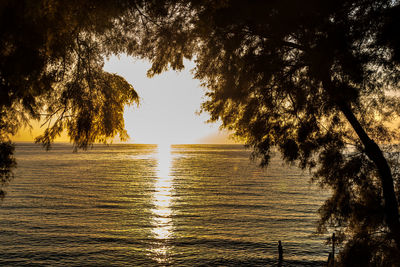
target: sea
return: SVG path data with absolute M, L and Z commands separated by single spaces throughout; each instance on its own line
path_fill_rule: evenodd
M 7 195 L 0 203 L 0 266 L 278 266 L 278 240 L 283 244 L 283 266 L 325 266 L 330 249 L 325 243 L 327 236 L 315 234 L 318 217 L 317 211 L 330 193 L 310 182 L 310 174 L 294 166 L 289 166 L 283 162 L 278 154 L 273 156 L 268 168 L 260 168 L 256 162 L 250 160 L 251 151 L 240 145 L 143 145 L 131 144 L 95 145 L 86 151 L 73 152 L 71 144 L 54 144 L 50 151 L 46 151 L 39 145 L 27 143 L 17 143 L 16 150 L 17 167 L 14 178 L 6 188 Z

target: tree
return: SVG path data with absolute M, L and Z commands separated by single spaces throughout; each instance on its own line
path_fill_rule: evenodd
M 36 139 L 48 149 L 52 141 L 65 129 L 75 147 L 85 149 L 94 142 L 107 142 L 117 135 L 124 141 L 128 136 L 124 127 L 123 114 L 124 106 L 139 101 L 134 88 L 121 77 L 103 71 L 104 58 L 112 53 L 124 53 L 123 36 L 131 33 L 120 26 L 125 14 L 137 5 L 132 1 L 67 1 L 61 2 L 56 0 L 44 1 L 13 1 L 3 0 L 0 4 L 0 159 L 0 185 L 4 186 L 12 177 L 12 170 L 15 166 L 13 155 L 13 146 L 9 138 L 20 128 L 29 124 L 29 120 L 37 120 L 42 122 L 46 129 L 43 134 Z M 4 191 L 0 189 L 0 195 L 4 197 Z
M 396 147 L 391 145 L 400 138 L 391 122 L 400 116 L 400 102 L 396 94 L 399 84 L 399 41 L 397 36 L 399 3 L 391 0 L 327 1 L 247 1 L 230 0 L 210 1 L 185 0 L 171 1 L 70 1 L 63 3 L 55 1 L 2 1 L 0 7 L 2 21 L 0 31 L 1 40 L 0 69 L 0 138 L 4 145 L 2 149 L 1 176 L 13 166 L 12 145 L 7 142 L 7 137 L 25 122 L 43 117 L 49 124 L 44 134 L 36 140 L 48 146 L 63 129 L 67 129 L 76 148 L 84 148 L 96 141 L 105 141 L 117 134 L 125 138 L 122 114 L 123 106 L 139 99 L 132 87 L 122 78 L 102 71 L 103 58 L 113 53 L 122 53 L 151 59 L 152 67 L 148 73 L 151 77 L 169 68 L 183 69 L 183 58 L 194 58 L 196 63 L 195 75 L 207 89 L 208 100 L 203 105 L 203 110 L 211 114 L 211 121 L 222 120 L 222 127 L 232 130 L 238 136 L 245 139 L 262 165 L 267 165 L 274 147 L 278 149 L 286 160 L 314 173 L 314 180 L 332 191 L 332 195 L 320 209 L 319 231 L 324 233 L 330 226 L 338 231 L 337 236 L 347 243 L 339 258 L 343 264 L 352 264 L 355 259 L 371 265 L 390 265 L 399 262 L 400 230 L 398 201 L 400 188 Z
M 400 118 L 400 102 L 396 92 L 399 87 L 399 63 L 398 16 L 400 8 L 398 1 L 361 0 L 357 1 L 237 1 L 182 1 L 166 2 L 165 10 L 148 19 L 153 22 L 150 32 L 152 41 L 143 52 L 154 63 L 149 72 L 152 76 L 169 67 L 178 68 L 182 57 L 194 57 L 196 62 L 195 77 L 201 80 L 207 89 L 208 100 L 202 106 L 203 110 L 211 114 L 211 121 L 222 120 L 222 127 L 233 131 L 253 148 L 254 156 L 261 159 L 261 165 L 267 165 L 274 147 L 278 148 L 284 159 L 312 172 L 315 180 L 332 191 L 332 195 L 319 210 L 321 217 L 318 229 L 322 233 L 330 227 L 336 229 L 339 239 L 348 241 L 339 259 L 344 264 L 394 265 L 399 262 L 400 238 L 400 229 L 398 199 L 399 195 L 398 148 L 392 145 L 399 139 L 398 131 L 392 122 Z

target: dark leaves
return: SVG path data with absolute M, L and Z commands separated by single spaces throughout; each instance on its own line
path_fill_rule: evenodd
M 13 155 L 15 147 L 11 142 L 1 142 L 0 145 L 0 196 L 0 200 L 5 197 L 5 193 L 1 188 L 3 187 L 12 179 L 13 175 L 12 170 L 16 167 L 16 163 L 15 159 Z
M 391 1 L 309 1 L 305 2 L 287 1 L 255 1 L 248 3 L 232 0 L 211 4 L 199 1 L 181 1 L 177 5 L 187 11 L 176 17 L 164 16 L 162 24 L 172 25 L 184 21 L 192 27 L 185 28 L 187 40 L 179 39 L 177 48 L 196 42 L 196 47 L 189 51 L 189 57 L 196 57 L 195 77 L 201 80 L 208 91 L 203 110 L 210 113 L 212 121 L 221 120 L 223 127 L 232 130 L 254 149 L 253 157 L 259 157 L 262 165 L 268 165 L 272 148 L 277 147 L 288 162 L 297 163 L 302 168 L 309 168 L 314 174 L 314 180 L 332 191 L 332 196 L 321 208 L 320 232 L 332 227 L 342 234 L 342 241 L 348 240 L 348 251 L 361 256 L 364 250 L 368 255 L 363 263 L 370 264 L 389 257 L 391 249 L 378 251 L 379 243 L 391 246 L 384 218 L 382 190 L 376 166 L 367 157 L 363 145 L 341 112 L 341 105 L 346 105 L 361 123 L 361 127 L 378 143 L 382 144 L 397 141 L 395 133 L 387 124 L 399 118 L 397 105 L 385 91 L 389 87 L 398 88 L 399 67 L 396 61 L 396 16 L 397 4 Z M 159 51 L 151 50 L 160 58 L 165 50 L 168 56 L 154 63 L 154 68 L 161 70 L 174 62 L 174 56 L 170 54 L 171 49 L 158 46 Z M 359 250 L 355 249 L 356 244 L 360 246 Z M 184 35 L 179 27 L 179 34 Z

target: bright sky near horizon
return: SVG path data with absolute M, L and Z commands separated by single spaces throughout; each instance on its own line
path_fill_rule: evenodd
M 219 131 L 219 125 L 215 123 L 205 123 L 210 116 L 205 113 L 198 115 L 195 113 L 200 109 L 200 105 L 204 96 L 204 88 L 200 87 L 200 82 L 192 78 L 190 71 L 194 66 L 193 62 L 185 61 L 185 69 L 180 72 L 170 70 L 152 78 L 146 77 L 146 72 L 150 67 L 150 63 L 145 61 L 136 59 L 123 55 L 118 57 L 114 56 L 107 60 L 104 69 L 109 72 L 118 74 L 125 78 L 135 89 L 139 95 L 140 99 L 140 103 L 139 107 L 135 106 L 126 107 L 124 115 L 126 128 L 130 137 L 129 143 L 165 144 L 220 143 L 235 143 L 228 139 L 228 133 Z M 15 136 L 14 141 L 30 141 L 42 132 L 39 128 L 38 123 L 34 123 L 34 128 L 30 131 L 26 129 L 20 132 Z M 64 134 L 58 141 L 69 141 Z

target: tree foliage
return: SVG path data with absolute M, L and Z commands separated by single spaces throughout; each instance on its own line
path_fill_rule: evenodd
M 270 1 L 207 0 L 147 1 L 5 1 L 1 1 L 0 46 L 0 139 L 4 144 L 5 158 L 13 167 L 12 148 L 6 141 L 8 137 L 30 119 L 44 119 L 48 126 L 44 134 L 36 139 L 47 146 L 65 128 L 77 148 L 84 148 L 96 141 L 106 141 L 118 134 L 126 138 L 122 115 L 124 105 L 137 101 L 138 97 L 132 87 L 123 78 L 102 71 L 103 59 L 113 53 L 123 53 L 148 59 L 153 63 L 148 75 L 155 75 L 169 68 L 183 69 L 183 58 L 194 58 L 196 65 L 194 73 L 207 89 L 207 99 L 202 105 L 203 110 L 210 113 L 211 121 L 222 120 L 222 127 L 232 130 L 251 147 L 262 165 L 267 165 L 275 147 L 280 151 L 284 159 L 312 172 L 315 181 L 332 191 L 332 195 L 320 209 L 319 233 L 334 229 L 345 246 L 340 256 L 342 264 L 356 264 L 361 257 L 366 265 L 394 265 L 399 262 L 400 232 L 398 201 L 400 192 L 399 167 L 396 143 L 399 137 L 398 130 L 392 123 L 400 117 L 400 102 L 396 92 L 399 87 L 400 41 L 398 36 L 400 5 L 398 1 L 385 0 L 295 1 L 290 0 Z
M 138 97 L 133 87 L 121 77 L 103 71 L 104 58 L 112 53 L 120 53 L 125 50 L 117 39 L 124 34 L 124 29 L 118 19 L 131 7 L 129 2 L 119 1 L 5 1 L 0 2 L 0 141 L 4 149 L 2 149 L 1 172 L 0 179 L 4 185 L 12 176 L 10 172 L 15 165 L 12 155 L 12 150 L 8 141 L 22 126 L 28 125 L 31 120 L 42 121 L 45 131 L 36 140 L 48 148 L 53 140 L 65 129 L 70 137 L 75 148 L 86 148 L 94 142 L 105 142 L 118 135 L 123 141 L 128 137 L 124 127 L 123 114 L 124 106 L 138 102 Z
M 392 123 L 400 118 L 400 102 L 396 92 L 399 87 L 399 56 L 398 23 L 399 3 L 395 1 L 250 1 L 183 1 L 167 3 L 165 12 L 153 18 L 153 45 L 149 46 L 146 55 L 154 61 L 150 73 L 157 73 L 185 57 L 194 57 L 196 62 L 195 77 L 201 80 L 207 89 L 208 100 L 203 103 L 203 110 L 211 114 L 211 121 L 222 120 L 222 126 L 233 131 L 253 148 L 255 157 L 261 159 L 261 165 L 267 165 L 274 147 L 278 149 L 286 161 L 297 163 L 301 168 L 311 170 L 314 178 L 321 186 L 332 190 L 332 195 L 319 210 L 321 217 L 318 228 L 320 233 L 332 228 L 346 245 L 340 257 L 342 264 L 352 264 L 362 258 L 364 263 L 376 266 L 393 265 L 399 262 L 400 230 L 398 205 L 399 189 L 397 150 L 392 144 L 398 142 L 398 130 Z M 171 33 L 167 35 L 157 34 L 160 28 Z

